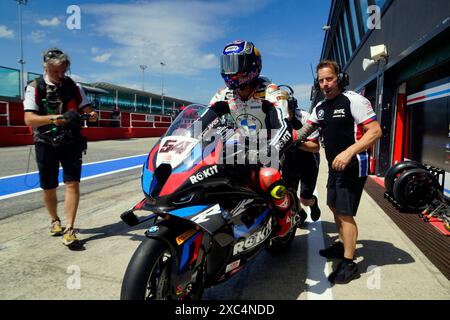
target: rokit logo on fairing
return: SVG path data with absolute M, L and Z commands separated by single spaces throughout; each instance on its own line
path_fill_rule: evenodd
M 272 229 L 271 228 L 271 220 L 269 220 L 269 222 L 260 230 L 246 239 L 238 242 L 234 245 L 233 251 L 233 255 L 236 255 L 240 253 L 255 247 L 259 244 L 261 243 L 268 238 L 271 233 Z
M 209 177 L 218 173 L 218 170 L 217 165 L 215 165 L 213 166 L 208 168 L 190 177 L 189 178 L 192 184 L 198 183 L 199 182 Z

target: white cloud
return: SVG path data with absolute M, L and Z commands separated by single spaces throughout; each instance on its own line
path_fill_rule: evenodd
M 113 53 L 106 52 L 108 53 L 106 53 L 99 55 L 96 56 L 92 59 L 96 62 L 102 63 L 107 62 L 110 58 L 112 54 Z
M 0 25 L 0 38 L 6 38 L 13 39 L 14 37 L 14 31 L 9 29 L 5 26 L 4 25 Z
M 37 43 L 42 43 L 45 39 L 45 32 L 44 32 L 40 30 L 36 31 L 32 31 L 30 35 L 29 34 L 29 38 L 32 42 Z
M 229 28 L 227 22 L 239 15 L 244 15 L 260 9 L 268 1 L 254 0 L 232 0 L 216 2 L 175 0 L 171 1 L 163 1 L 141 2 L 133 4 L 110 4 L 88 5 L 83 7 L 84 13 L 95 15 L 98 22 L 96 28 L 98 34 L 109 38 L 115 45 L 114 59 L 109 62 L 116 67 L 133 67 L 142 64 L 148 65 L 148 71 L 154 73 L 161 73 L 160 61 L 165 63 L 164 73 L 188 75 L 198 74 L 201 70 L 218 68 L 218 52 L 209 52 L 204 49 L 208 44 L 225 36 Z
M 52 27 L 57 26 L 61 23 L 61 20 L 59 18 L 55 17 L 51 18 L 53 19 L 43 19 L 37 20 L 37 23 L 42 26 L 48 26 Z

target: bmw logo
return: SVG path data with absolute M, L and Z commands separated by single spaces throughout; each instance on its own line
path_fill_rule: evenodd
M 154 233 L 158 231 L 159 229 L 159 227 L 157 226 L 153 226 L 149 228 L 148 231 L 150 233 Z

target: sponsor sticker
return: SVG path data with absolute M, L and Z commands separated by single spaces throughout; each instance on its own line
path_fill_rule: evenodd
M 333 113 L 333 118 L 340 118 L 345 117 L 345 109 L 335 109 Z
M 234 52 L 239 50 L 239 46 L 233 45 L 235 46 L 229 46 L 229 47 L 225 49 L 225 53 Z
M 238 261 L 235 261 L 231 263 L 226 266 L 225 273 L 229 273 L 228 272 L 235 269 L 239 267 L 240 263 L 241 260 L 236 260 Z
M 209 208 L 204 211 L 203 211 L 191 219 L 194 222 L 198 224 L 208 221 L 209 221 L 210 217 L 221 213 L 221 209 L 219 204 L 217 204 L 212 207 Z
M 195 184 L 205 179 L 218 173 L 218 171 L 217 164 L 199 172 L 194 175 L 189 177 L 190 180 L 192 184 Z
M 324 110 L 322 109 L 320 110 L 319 110 L 317 114 L 318 120 L 323 120 L 324 114 Z
M 255 247 L 261 243 L 268 238 L 271 233 L 272 229 L 271 228 L 271 220 L 269 220 L 269 221 L 262 229 L 255 233 L 251 235 L 247 238 L 238 242 L 234 245 L 233 251 L 233 255 L 236 255 L 242 252 L 244 252 L 251 249 Z

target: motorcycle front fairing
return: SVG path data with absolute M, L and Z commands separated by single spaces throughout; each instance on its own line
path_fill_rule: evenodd
M 213 175 L 219 175 L 219 164 L 222 152 L 222 142 L 219 138 L 209 142 L 204 139 L 204 133 L 220 121 L 213 111 L 202 105 L 190 105 L 176 118 L 166 133 L 151 150 L 143 167 L 141 177 L 142 190 L 151 203 L 157 203 L 167 202 L 167 198 L 180 195 L 178 191 L 187 189 L 191 186 Z M 181 204 L 187 200 L 182 197 L 175 199 L 175 203 Z
M 151 150 L 142 170 L 141 181 L 145 198 L 133 208 L 126 212 L 130 222 L 134 224 L 154 218 L 154 222 L 145 233 L 147 237 L 160 239 L 168 244 L 174 263 L 171 271 L 174 278 L 173 294 L 177 295 L 195 279 L 199 270 L 205 267 L 205 257 L 209 254 L 206 264 L 207 273 L 212 280 L 208 283 L 213 284 L 227 278 L 237 272 L 263 245 L 269 238 L 272 224 L 266 202 L 256 193 L 248 188 L 232 184 L 226 174 L 221 159 L 224 144 L 228 142 L 220 133 L 212 142 L 202 139 L 205 130 L 195 130 L 198 123 L 207 124 L 206 130 L 214 129 L 221 124 L 220 120 L 210 114 L 205 106 L 195 105 L 187 108 L 178 116 L 167 132 Z M 150 213 L 148 217 L 143 219 L 136 218 L 135 212 L 140 210 Z M 206 121 L 201 121 L 201 117 L 206 114 L 211 117 Z M 240 209 L 231 213 L 232 208 Z M 254 206 L 252 210 L 248 210 L 250 206 Z

